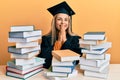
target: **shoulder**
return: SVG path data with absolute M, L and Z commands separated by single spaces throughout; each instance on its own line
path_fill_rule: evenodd
M 80 39 L 81 37 L 77 35 L 71 37 L 74 37 L 72 38 Z
M 41 37 L 43 38 L 41 39 L 46 40 L 50 40 L 51 39 L 51 35 L 45 35 Z
M 72 35 L 67 35 L 67 41 L 75 43 L 75 42 L 78 43 L 80 38 L 81 38 L 81 37 L 77 35 L 71 36 Z
M 49 35 L 45 35 L 43 36 L 42 37 L 42 42 L 47 43 L 45 42 L 50 43 L 51 41 L 51 36 Z
M 50 46 L 51 44 L 51 36 L 49 35 L 45 35 L 43 36 L 42 37 L 42 46 Z
M 74 35 L 75 36 L 68 35 L 68 38 L 75 39 L 80 39 L 81 37 L 82 36 Z
M 80 38 L 82 37 L 79 36 L 71 36 L 71 42 L 77 42 L 78 43 Z

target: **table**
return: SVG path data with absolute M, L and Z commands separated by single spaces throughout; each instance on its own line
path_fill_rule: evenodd
M 120 64 L 110 64 L 110 68 L 109 72 L 108 77 L 107 79 L 103 79 L 90 77 L 87 77 L 83 75 L 83 70 L 80 70 L 78 66 L 77 67 L 76 69 L 78 70 L 78 75 L 75 76 L 68 79 L 69 80 L 120 80 Z M 1 65 L 0 68 L 0 80 L 21 80 L 16 78 L 10 77 L 5 75 L 6 71 L 6 67 L 5 69 L 6 66 L 5 65 Z M 49 78 L 45 77 L 44 74 L 45 70 L 27 79 L 28 80 L 49 80 Z

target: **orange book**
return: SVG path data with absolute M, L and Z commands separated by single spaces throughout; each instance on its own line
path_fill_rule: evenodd
M 73 51 L 67 49 L 65 50 L 56 50 L 52 51 L 52 55 L 57 59 L 62 62 L 65 61 L 70 61 L 79 60 L 80 56 L 79 54 Z

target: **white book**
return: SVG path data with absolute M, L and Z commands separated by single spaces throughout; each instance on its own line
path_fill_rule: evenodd
M 36 61 L 37 57 L 33 57 L 35 58 L 27 59 L 15 59 L 15 65 L 25 65 L 34 64 Z
M 91 54 L 99 54 L 97 55 L 105 53 L 109 48 L 102 48 L 100 49 L 96 49 L 92 50 L 84 49 L 81 50 L 82 53 Z
M 42 31 L 40 30 L 35 30 L 33 31 L 26 31 L 22 32 L 24 31 L 20 32 L 9 32 L 9 38 L 26 38 L 36 36 L 41 36 L 42 35 Z
M 63 77 L 48 77 L 49 80 L 67 80 L 69 78 Z
M 84 72 L 84 76 L 94 77 L 99 78 L 107 78 L 108 76 L 109 70 L 109 66 L 108 66 L 100 72 L 96 72 L 85 70 Z
M 73 66 L 52 66 L 52 71 L 55 72 L 57 72 L 68 73 L 72 73 L 75 67 L 75 65 Z
M 98 45 L 91 45 L 90 50 L 98 49 L 103 48 L 111 48 L 112 47 L 112 43 L 110 42 L 105 42 L 103 43 L 102 43 Z
M 83 65 L 80 65 L 80 69 L 85 70 L 96 72 L 102 72 L 108 65 L 109 67 L 109 63 L 111 62 L 108 61 L 104 63 L 105 64 L 100 67 L 96 67 Z
M 32 76 L 41 71 L 42 71 L 42 69 L 38 69 L 36 70 L 24 75 L 13 73 L 15 72 L 7 72 L 6 75 L 9 76 L 10 76 L 22 79 L 26 79 Z
M 47 77 L 51 77 L 63 79 L 69 78 L 77 75 L 78 73 L 78 72 L 75 68 L 72 73 L 68 73 L 56 72 L 47 72 L 45 73 Z
M 88 45 L 97 45 L 103 43 L 107 41 L 107 37 L 105 37 L 105 40 L 89 40 L 79 39 L 79 43 L 81 46 Z
M 36 51 L 40 50 L 40 45 L 39 45 L 35 47 L 23 48 L 17 48 L 14 46 L 9 46 L 8 48 L 8 52 L 12 53 L 21 54 L 30 53 L 28 52 Z
M 16 48 L 21 48 L 30 47 L 34 47 L 39 45 L 38 41 L 34 41 L 32 42 L 20 42 L 16 43 Z
M 104 63 L 108 62 L 109 60 L 110 62 L 110 54 L 105 54 L 105 59 L 103 60 L 90 60 L 83 57 L 80 57 L 80 62 L 79 60 L 80 65 L 83 65 L 95 67 L 100 67 L 104 65 Z
M 42 36 L 33 36 L 35 37 L 23 38 L 8 38 L 8 42 L 29 42 L 38 40 L 42 38 Z
M 33 57 L 38 55 L 39 53 L 39 51 L 32 51 L 34 52 L 30 52 L 25 54 L 20 54 L 10 53 L 11 55 L 10 54 L 11 58 L 15 58 L 16 60 L 16 58 L 21 59 L 28 59 L 33 58 Z
M 48 72 L 47 71 L 46 76 L 55 77 L 67 77 L 69 75 L 67 73 L 55 72 Z
M 38 65 L 40 66 L 36 66 L 27 70 L 19 70 L 15 68 L 9 67 L 6 68 L 6 70 L 10 72 L 14 72 L 18 74 L 23 74 L 23 75 L 31 72 L 38 69 L 42 69 L 43 67 L 43 65 Z
M 105 38 L 105 32 L 87 32 L 83 35 L 83 39 L 86 40 L 104 40 Z
M 52 66 L 73 66 L 74 65 L 74 61 L 66 61 L 62 62 L 58 60 L 54 57 L 52 59 Z
M 11 26 L 10 28 L 10 31 L 13 32 L 26 31 L 33 31 L 34 30 L 34 26 L 32 25 L 28 26 L 30 25 L 26 26 L 28 25 L 22 25 L 24 26 L 21 25 L 17 26 L 19 25 L 15 26 Z
M 78 71 L 74 69 L 72 73 L 68 74 L 67 77 L 55 77 L 58 75 L 51 77 L 53 76 L 48 76 L 49 78 L 49 80 L 68 80 L 70 78 L 78 75 Z M 65 74 L 65 73 L 64 72 L 64 74 Z M 66 72 L 66 74 L 67 74 L 67 73 Z
M 86 59 L 97 60 L 101 60 L 105 59 L 105 54 L 107 53 L 102 53 L 104 54 L 98 54 L 100 55 L 94 54 L 86 54 Z
M 19 70 L 27 70 L 32 68 L 36 66 L 43 65 L 45 63 L 45 59 L 44 58 L 40 58 L 35 60 L 37 61 L 33 64 L 25 65 L 15 65 L 15 62 L 13 61 L 9 61 L 7 62 L 7 66 L 18 69 Z
M 96 45 L 81 45 L 83 44 L 79 45 L 83 48 L 90 50 L 92 50 L 104 48 L 111 48 L 112 44 L 111 42 L 106 42 Z
M 106 79 L 108 77 L 108 73 L 103 73 L 90 71 L 84 71 L 84 75 L 86 76 L 93 77 Z

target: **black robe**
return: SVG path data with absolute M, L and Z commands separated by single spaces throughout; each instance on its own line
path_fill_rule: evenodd
M 51 53 L 53 49 L 54 45 L 51 45 L 51 36 L 50 35 L 48 36 L 44 36 L 42 37 L 41 50 L 40 54 L 37 56 L 40 57 L 45 58 L 45 61 L 44 68 L 49 68 L 51 66 L 52 58 L 52 54 Z M 67 37 L 66 35 L 67 39 L 64 43 L 61 48 L 61 50 L 64 49 L 69 49 L 79 54 L 81 55 L 79 56 L 82 56 L 81 49 L 79 43 L 79 39 L 82 37 L 77 36 L 73 36 L 67 35 Z

